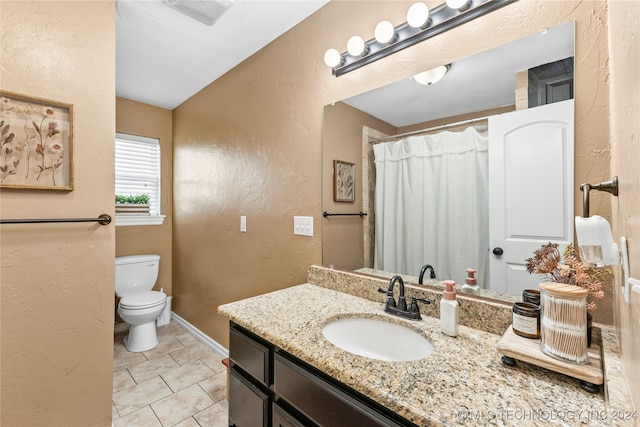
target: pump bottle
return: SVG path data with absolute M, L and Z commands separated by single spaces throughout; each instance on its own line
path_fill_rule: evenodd
M 479 288 L 477 284 L 477 280 L 474 276 L 477 270 L 470 268 L 466 268 L 467 276 L 465 279 L 465 283 L 462 287 L 462 292 L 472 294 L 476 294 Z
M 459 320 L 458 307 L 458 303 L 456 299 L 455 281 L 451 280 L 446 280 L 442 282 L 445 286 L 440 304 L 440 322 L 441 332 L 447 335 L 455 337 L 458 333 L 458 324 Z

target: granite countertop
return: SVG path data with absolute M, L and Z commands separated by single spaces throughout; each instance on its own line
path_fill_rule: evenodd
M 590 394 L 580 388 L 579 380 L 522 362 L 515 367 L 508 367 L 501 362 L 496 346 L 502 336 L 460 325 L 458 337 L 450 337 L 439 332 L 439 319 L 423 315 L 422 321 L 409 321 L 384 313 L 383 296 L 380 303 L 308 283 L 220 306 L 218 312 L 277 346 L 420 426 L 443 425 L 603 425 L 598 414 L 606 414 L 604 393 Z M 322 334 L 322 326 L 333 319 L 352 316 L 382 318 L 405 325 L 423 334 L 433 344 L 434 352 L 422 360 L 406 362 L 389 362 L 371 359 L 346 352 L 326 340 Z
M 511 295 L 481 288 L 476 291 L 474 295 L 487 298 L 513 303 L 522 301 L 521 295 Z M 360 273 L 390 279 L 397 274 L 371 268 L 361 268 L 354 270 L 354 273 Z M 442 281 L 431 279 L 423 278 L 423 285 L 436 287 L 443 290 L 445 286 Z M 411 275 L 400 274 L 406 285 L 407 284 L 416 284 L 419 282 L 419 278 Z M 458 293 L 464 295 L 461 284 L 456 284 L 455 288 Z

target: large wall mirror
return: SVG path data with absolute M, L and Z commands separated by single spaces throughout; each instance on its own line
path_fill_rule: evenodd
M 324 110 L 323 152 L 323 263 L 326 267 L 384 277 L 401 274 L 414 283 L 425 264 L 431 265 L 424 277 L 424 284 L 437 286 L 440 280 L 451 279 L 462 285 L 468 267 L 475 268 L 481 296 L 510 301 L 531 283 L 540 281 L 532 277 L 528 283 L 523 271 L 524 258 L 532 255 L 539 242 L 522 249 L 511 248 L 509 242 L 497 244 L 489 235 L 489 221 L 494 229 L 507 223 L 514 240 L 527 240 L 526 236 L 534 234 L 547 241 L 573 241 L 573 82 L 574 22 L 568 22 L 526 38 L 453 62 L 442 80 L 430 85 L 420 85 L 411 77 L 326 106 Z M 539 113 L 552 117 L 569 116 L 564 128 L 545 129 L 535 142 L 570 136 L 570 144 L 553 145 L 542 155 L 523 151 L 509 154 L 509 167 L 496 167 L 496 155 L 488 138 L 498 130 L 509 133 L 536 121 Z M 561 219 L 551 227 L 540 227 L 546 221 L 530 221 L 547 213 L 534 207 L 517 213 L 517 220 L 500 218 L 496 228 L 495 213 L 488 206 L 524 183 L 521 170 L 536 171 L 535 166 L 542 157 L 557 159 L 552 166 L 548 161 L 539 183 L 510 198 L 517 211 L 523 197 L 536 199 L 536 188 L 543 186 L 555 188 L 552 213 Z M 436 194 L 402 178 L 408 170 L 392 171 L 384 163 L 402 158 L 415 147 L 419 158 L 441 157 L 445 151 L 454 154 L 449 158 L 418 167 L 420 181 L 438 189 Z M 335 160 L 354 165 L 353 183 L 355 200 L 334 200 L 335 186 L 345 184 L 334 173 Z M 512 183 L 490 193 L 487 182 L 495 179 L 495 170 L 509 169 L 516 175 L 503 179 Z M 496 259 L 512 266 L 507 268 L 494 265 Z M 406 219 L 406 211 L 415 212 L 418 218 Z M 510 263 L 507 254 L 515 255 L 521 261 Z M 469 158 L 460 159 L 465 152 L 478 152 Z M 528 139 L 531 132 L 524 130 L 522 138 Z M 516 123 L 524 113 L 524 124 Z M 491 155 L 494 167 L 489 168 Z M 386 224 L 393 224 L 393 233 Z

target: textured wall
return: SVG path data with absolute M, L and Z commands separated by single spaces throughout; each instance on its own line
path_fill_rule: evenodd
M 120 256 L 147 253 L 155 253 L 161 256 L 159 276 L 155 287 L 158 291 L 162 287 L 168 295 L 172 295 L 172 205 L 173 201 L 172 164 L 172 111 L 121 98 L 116 98 L 116 132 L 160 139 L 161 153 L 161 214 L 166 216 L 162 225 L 146 226 L 128 226 L 116 228 L 116 256 Z
M 113 294 L 115 225 L 102 226 L 96 223 L 0 225 L 1 278 L 1 426 L 107 426 L 111 424 L 114 302 Z M 74 106 L 74 148 L 75 184 L 72 192 L 29 191 L 1 190 L 0 195 L 0 216 L 4 218 L 94 217 L 103 213 L 113 214 L 115 71 L 115 2 L 51 1 L 4 1 L 0 2 L 0 82 L 4 90 L 70 103 Z
M 640 170 L 638 166 L 640 155 L 640 4 L 636 1 L 611 2 L 609 11 L 611 58 L 611 174 L 619 177 L 619 197 L 613 199 L 613 233 L 616 241 L 620 235 L 628 238 L 628 248 L 631 276 L 640 280 Z M 616 327 L 622 343 L 621 350 L 624 364 L 636 409 L 640 408 L 640 339 L 640 294 L 631 295 L 631 305 L 624 302 L 621 286 L 615 286 L 616 316 Z
M 304 21 L 174 110 L 174 307 L 177 312 L 220 343 L 227 344 L 227 321 L 215 312 L 220 304 L 304 282 L 308 265 L 321 262 L 321 240 L 318 226 L 322 219 L 322 113 L 325 105 L 434 67 L 571 20 L 576 21 L 576 182 L 596 180 L 609 175 L 609 101 L 606 2 L 557 2 L 528 0 L 514 3 L 491 14 L 336 79 L 323 63 L 324 51 L 330 47 L 345 48 L 346 40 L 355 33 L 369 39 L 376 24 L 386 18 L 397 24 L 404 21 L 410 1 L 332 1 Z M 292 236 L 292 215 L 313 215 L 317 234 L 313 238 Z M 594 196 L 592 211 L 610 217 L 610 200 Z M 239 233 L 239 215 L 247 215 L 248 233 Z M 441 3 L 430 1 L 431 8 Z

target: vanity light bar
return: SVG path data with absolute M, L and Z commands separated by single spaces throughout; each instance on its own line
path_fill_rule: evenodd
M 341 53 L 338 65 L 332 67 L 332 74 L 337 77 L 342 75 L 420 42 L 507 5 L 518 0 L 469 0 L 463 9 L 453 9 L 443 4 L 430 11 L 428 24 L 423 28 L 413 28 L 406 22 L 394 28 L 396 37 L 389 43 L 379 43 L 375 37 L 365 42 L 364 54 L 360 56 L 354 56 L 347 52 Z

